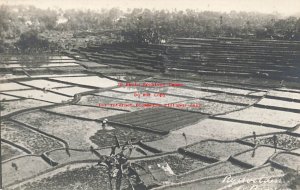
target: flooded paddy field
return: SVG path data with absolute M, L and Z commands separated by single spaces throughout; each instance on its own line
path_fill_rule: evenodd
M 284 82 L 286 86 L 280 86 L 280 81 L 269 79 L 262 80 L 254 75 L 248 78 L 244 76 L 223 76 L 219 75 L 209 76 L 200 70 L 198 74 L 181 73 L 170 70 L 163 74 L 152 68 L 141 57 L 148 61 L 154 57 L 147 53 L 148 49 L 144 47 L 130 52 L 112 51 L 108 48 L 106 53 L 90 53 L 87 49 L 85 55 L 93 55 L 93 61 L 88 60 L 80 51 L 60 55 L 22 57 L 18 55 L 1 57 L 1 85 L 0 89 L 1 109 L 1 143 L 3 182 L 5 189 L 71 189 L 96 189 L 105 190 L 109 188 L 108 173 L 104 166 L 97 165 L 99 158 L 92 150 L 96 149 L 100 155 L 107 158 L 112 154 L 112 147 L 121 147 L 119 151 L 130 151 L 123 145 L 131 145 L 135 148 L 129 158 L 129 163 L 136 163 L 147 169 L 135 168 L 148 189 L 222 189 L 238 188 L 241 184 L 234 185 L 221 183 L 227 175 L 252 178 L 271 175 L 286 176 L 285 167 L 296 171 L 299 164 L 299 128 L 300 120 L 299 109 L 300 91 L 295 83 Z M 151 87 L 147 86 L 121 86 L 127 83 L 132 84 L 171 84 L 182 84 L 178 86 Z M 180 52 L 170 45 L 170 56 L 186 54 L 189 50 L 179 45 Z M 135 61 L 149 69 L 136 73 Z M 171 58 L 171 62 L 166 65 L 167 68 L 174 68 L 172 61 L 177 63 L 178 60 Z M 128 180 L 123 180 L 122 189 L 128 189 Z M 259 64 L 255 64 L 247 73 L 259 68 Z M 131 59 L 134 55 L 139 56 L 141 60 Z M 185 68 L 186 60 L 179 58 Z M 173 108 L 170 104 L 181 105 Z M 224 64 L 214 66 L 224 68 Z M 192 67 L 197 64 L 191 61 Z M 273 142 L 276 134 L 276 143 Z
M 279 148 L 285 149 L 289 150 L 297 148 L 300 148 L 300 138 L 298 137 L 287 134 L 276 134 L 277 140 L 278 138 L 276 145 Z M 255 143 L 262 145 L 264 145 L 275 146 L 274 141 L 274 135 L 272 134 L 268 134 L 270 135 L 266 135 L 260 136 L 255 139 L 253 137 L 249 137 L 245 139 L 244 140 L 248 142 Z
M 35 156 L 27 155 L 28 156 L 24 156 L 13 159 L 2 163 L 2 173 L 4 183 L 3 185 L 13 184 L 25 179 L 36 176 L 37 175 L 41 172 L 46 170 L 47 169 L 51 168 L 51 166 L 47 163 L 40 157 L 39 156 Z
M 47 109 L 47 111 L 50 111 L 55 113 L 62 114 L 73 117 L 78 117 L 92 119 L 96 119 L 105 118 L 111 116 L 116 115 L 127 112 L 113 109 L 106 109 L 98 107 L 81 106 L 77 105 L 67 105 L 65 106 L 61 106 Z
M 251 149 L 251 147 L 246 145 L 241 144 L 236 142 L 212 141 L 207 140 L 209 141 L 205 141 L 186 147 L 184 150 L 188 152 L 201 155 L 220 160 L 225 160 L 230 156 L 243 151 Z
M 39 107 L 51 105 L 51 103 L 43 101 L 32 99 L 18 99 L 16 100 L 9 101 L 3 102 L 1 102 L 1 106 L 5 109 L 3 111 L 2 109 L 1 115 L 4 116 L 9 114 L 13 114 L 14 112 L 21 111 L 25 111 L 31 109 L 37 108 L 38 109 Z
M 25 155 L 25 152 L 11 145 L 4 142 L 1 142 L 1 151 L 2 161 L 5 161 L 13 158 L 16 157 L 20 156 Z
M 25 126 L 14 122 L 8 121 L 2 123 L 1 134 L 1 138 L 2 138 L 16 145 L 24 148 L 29 151 L 33 154 L 37 154 L 38 155 L 50 149 L 62 148 L 63 147 L 63 143 L 59 141 L 58 140 L 42 134 L 27 127 Z

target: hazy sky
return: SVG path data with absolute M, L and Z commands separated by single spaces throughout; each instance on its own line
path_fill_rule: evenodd
M 215 11 L 228 12 L 232 10 L 241 11 L 252 11 L 266 13 L 270 13 L 277 12 L 285 16 L 292 15 L 300 13 L 300 0 L 0 0 L 0 4 L 8 4 L 12 5 L 17 4 L 30 4 L 40 8 L 52 8 L 56 7 L 57 8 L 68 9 L 72 8 L 77 9 L 97 9 L 117 7 L 124 10 L 128 8 L 149 8 L 174 10 L 175 9 L 180 10 L 191 9 L 195 9 L 200 11 L 204 10 Z

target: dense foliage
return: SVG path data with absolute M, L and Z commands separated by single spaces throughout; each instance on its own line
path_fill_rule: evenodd
M 38 33 L 56 33 L 69 32 L 76 37 L 81 35 L 86 36 L 89 34 L 96 36 L 108 34 L 118 36 L 119 40 L 123 40 L 141 42 L 160 43 L 173 37 L 236 37 L 249 38 L 272 39 L 300 40 L 300 19 L 295 17 L 282 18 L 279 14 L 265 14 L 250 12 L 237 12 L 233 11 L 229 13 L 209 12 L 210 11 L 198 12 L 193 10 L 179 11 L 173 11 L 141 9 L 135 9 L 125 12 L 119 9 L 115 8 L 108 10 L 94 11 L 68 10 L 64 11 L 60 9 L 50 10 L 51 9 L 43 10 L 30 6 L 6 6 L 2 5 L 0 8 L 0 39 L 11 40 L 18 39 L 24 32 L 35 31 Z

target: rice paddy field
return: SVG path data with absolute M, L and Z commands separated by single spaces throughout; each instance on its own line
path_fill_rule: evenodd
M 114 45 L 102 47 L 94 44 L 90 46 L 47 56 L 39 55 L 26 56 L 5 54 L 1 55 L 0 77 L 1 145 L 2 183 L 4 189 L 13 190 L 23 189 L 28 190 L 105 190 L 109 189 L 108 173 L 106 167 L 97 165 L 101 160 L 92 150 L 97 149 L 102 158 L 109 158 L 113 147 L 132 145 L 133 152 L 125 161 L 141 165 L 144 169 L 135 165 L 137 171 L 146 187 L 137 189 L 195 190 L 238 189 L 247 185 L 226 183 L 222 182 L 227 175 L 233 178 L 258 178 L 264 176 L 274 176 L 281 177 L 297 171 L 299 166 L 299 132 L 300 116 L 299 111 L 300 91 L 297 77 L 291 72 L 278 62 L 263 61 L 250 57 L 233 64 L 230 62 L 222 63 L 221 60 L 235 60 L 242 59 L 238 49 L 230 50 L 234 45 L 238 47 L 247 46 L 250 55 L 262 57 L 266 54 L 274 55 L 270 52 L 262 54 L 253 50 L 257 47 L 268 48 L 259 41 L 251 41 L 250 45 L 246 45 L 242 40 L 216 39 L 187 39 L 174 39 L 173 44 L 159 45 L 146 45 L 142 47 L 125 49 Z M 200 60 L 188 59 L 212 50 L 216 46 L 226 49 L 227 53 L 220 51 L 221 55 L 210 57 L 211 61 L 204 66 Z M 166 73 L 162 73 L 151 63 L 162 64 L 156 58 L 156 54 L 163 54 L 168 49 L 169 62 L 165 64 Z M 278 48 L 295 45 L 287 42 L 274 41 L 265 43 L 276 43 Z M 258 185 L 262 188 L 271 188 L 288 187 L 287 183 L 281 186 L 271 185 Z M 130 189 L 128 181 L 124 179 L 121 186 L 121 190 Z M 127 148 L 117 150 L 124 154 L 131 150 Z M 207 48 L 195 47 L 195 43 Z M 174 84 L 162 87 L 161 84 Z M 266 72 L 262 77 L 260 72 Z M 148 84 L 143 86 L 133 84 Z M 230 45 L 224 42 L 231 41 Z
M 2 142 L 1 143 L 1 152 L 2 160 L 5 161 L 9 159 L 13 159 L 12 158 L 20 156 L 25 155 L 25 154 L 26 153 L 21 150 L 9 144 Z
M 215 158 L 221 160 L 226 160 L 229 156 L 251 149 L 251 147 L 246 145 L 241 144 L 234 142 L 225 142 L 219 141 L 221 142 L 215 141 L 204 141 L 187 147 L 183 150 L 204 156 Z

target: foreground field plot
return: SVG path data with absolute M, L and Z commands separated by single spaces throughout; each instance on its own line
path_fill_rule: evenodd
M 194 85 L 194 88 L 203 90 L 207 90 L 210 91 L 208 90 L 226 93 L 235 94 L 246 95 L 250 93 L 255 92 L 255 91 L 241 89 L 235 88 L 230 88 L 226 87 L 228 88 L 222 87 L 195 87 Z M 193 87 L 192 85 L 191 87 Z
M 14 100 L 17 100 L 21 98 L 16 97 L 3 94 L 0 94 L 0 101 Z
M 212 101 L 209 101 L 198 99 L 194 100 L 193 100 L 182 102 L 183 103 L 188 105 L 195 104 L 199 105 L 199 107 L 193 107 L 187 106 L 183 108 L 179 108 L 182 109 L 184 109 L 198 112 L 202 113 L 211 114 L 220 114 L 237 110 L 239 110 L 245 107 L 246 106 L 235 105 L 223 103 L 216 102 Z
M 157 189 L 172 190 L 199 190 L 216 189 L 223 188 L 227 186 L 232 186 L 233 184 L 232 182 L 224 180 L 224 178 L 228 175 L 224 175 L 217 178 L 211 177 L 213 178 L 205 179 L 200 179 L 193 181 L 181 184 L 167 185 L 165 187 L 159 188 Z M 267 165 L 261 167 L 243 171 L 239 173 L 230 175 L 235 181 L 245 178 L 250 180 L 251 179 L 255 179 L 267 176 L 282 176 L 285 174 L 282 170 L 274 168 L 269 165 Z
M 157 158 L 149 158 L 137 161 L 135 162 L 145 167 L 147 167 L 155 165 L 166 162 L 170 167 L 174 173 L 176 175 L 184 173 L 194 169 L 200 168 L 209 164 L 198 159 L 193 158 L 176 153 L 177 154 L 173 154 L 161 156 Z
M 245 136 L 252 135 L 253 131 L 255 131 L 257 135 L 260 134 L 264 134 L 272 132 L 278 132 L 283 131 L 283 130 L 266 127 L 255 125 L 246 124 L 242 123 L 225 121 L 212 119 L 206 119 L 202 121 L 201 121 L 196 124 L 182 128 L 173 132 L 180 134 L 185 133 L 187 137 L 187 138 L 200 136 L 204 137 L 208 139 L 229 140 L 233 140 L 239 138 L 241 138 Z
M 110 87 L 117 86 L 118 83 L 115 81 L 105 78 L 101 78 L 97 76 L 88 76 L 84 77 L 73 77 L 55 78 L 55 80 L 56 80 L 70 83 L 83 85 L 100 88 L 105 88 Z
M 39 88 L 43 89 L 47 89 L 47 90 L 52 88 L 63 87 L 69 86 L 69 85 L 61 83 L 50 81 L 43 79 L 38 79 L 34 80 L 26 81 L 20 82 L 20 83 L 28 85 Z
M 18 156 L 25 155 L 25 154 L 26 153 L 21 150 L 17 148 L 12 146 L 9 144 L 2 142 L 1 143 L 1 158 L 2 162 L 7 160 Z
M 109 117 L 108 119 L 115 122 L 121 123 L 156 131 L 166 132 L 194 123 L 206 117 L 206 115 L 195 113 L 179 110 L 161 107 L 159 108 L 151 108 L 139 111 L 128 113 L 123 114 Z
M 46 163 L 41 157 L 37 156 L 28 156 L 30 155 L 21 157 L 2 163 L 2 181 L 4 186 L 8 185 L 9 184 L 13 184 L 17 182 L 18 181 L 32 177 L 37 175 L 41 172 L 46 170 L 47 169 L 51 168 L 51 166 Z
M 243 153 L 235 155 L 234 158 L 235 158 L 245 163 L 246 163 L 250 164 L 254 166 L 258 166 L 262 165 L 275 153 L 275 149 L 273 148 L 260 146 L 252 150 L 247 151 Z M 277 151 L 279 151 L 278 149 Z
M 167 136 L 164 136 L 160 139 L 154 141 L 144 142 L 143 143 L 147 146 L 154 148 L 163 152 L 177 151 L 178 149 L 178 148 L 182 147 L 204 140 L 208 139 L 207 138 L 200 136 L 189 136 L 186 141 L 185 138 L 182 133 L 178 134 L 171 131 Z
M 278 155 L 277 155 L 271 159 L 271 160 L 276 162 L 284 166 L 286 166 L 293 169 L 298 171 L 298 170 L 300 167 L 300 154 L 298 153 L 293 153 L 285 152 L 281 152 L 283 153 L 278 153 Z
M 78 87 L 67 87 L 65 88 L 51 89 L 51 91 L 63 94 L 64 95 L 70 96 L 74 96 L 76 94 L 84 92 L 90 91 L 93 89 Z
M 60 164 L 66 163 L 74 161 L 94 160 L 98 160 L 99 158 L 93 154 L 92 154 L 90 150 L 68 150 L 70 154 L 70 156 L 67 154 L 66 149 L 58 149 L 60 150 L 55 150 L 47 153 L 48 158 L 49 157 L 56 162 Z M 102 155 L 110 156 L 111 148 L 104 148 L 106 149 L 102 149 L 96 150 Z M 146 156 L 136 151 L 133 151 L 130 157 L 131 158 L 144 157 Z M 147 156 L 155 155 L 154 154 L 154 153 L 144 150 L 147 154 Z M 126 154 L 127 154 L 128 150 L 127 150 L 123 152 Z
M 251 149 L 251 147 L 246 145 L 241 144 L 236 142 L 232 142 L 212 141 L 204 141 L 192 145 L 185 148 L 183 149 L 186 151 L 196 154 L 209 157 L 210 158 L 214 158 L 219 160 L 223 160 L 228 158 L 229 156 Z
M 247 169 L 240 166 L 234 164 L 229 161 L 221 161 L 223 162 L 218 162 L 214 164 L 210 164 L 210 165 L 204 167 L 197 170 L 193 170 L 190 172 L 188 172 L 178 176 L 177 178 L 177 182 L 181 182 L 194 180 L 208 177 L 221 175 L 238 173 L 239 172 L 246 170 Z
M 165 97 L 161 97 L 157 96 L 157 98 L 154 94 L 156 93 L 150 93 L 150 96 L 135 96 L 134 93 L 125 93 L 109 91 L 105 91 L 105 92 L 96 93 L 95 95 L 105 96 L 106 97 L 119 98 L 127 100 L 131 100 L 134 101 L 151 103 L 156 104 L 166 104 L 183 101 L 188 99 L 190 98 L 184 98 L 171 95 L 166 95 Z M 144 93 L 146 92 L 142 92 L 140 93 Z
M 57 189 L 65 190 L 84 189 L 108 189 L 109 187 L 108 180 L 108 176 L 104 167 L 95 167 L 96 163 L 91 163 L 89 164 L 73 164 L 60 168 L 39 176 L 33 182 L 29 181 L 21 185 L 17 185 L 8 189 L 12 190 L 16 190 L 20 188 L 20 187 L 25 190 L 35 190 L 48 189 L 59 190 Z
M 41 154 L 46 151 L 57 148 L 59 148 L 63 147 L 63 144 L 57 140 L 46 136 L 25 127 L 14 122 L 10 122 L 6 121 L 1 124 L 1 138 L 5 139 L 29 150 L 34 154 Z
M 105 107 L 118 109 L 130 111 L 135 111 L 145 109 L 144 107 L 126 106 L 120 106 L 123 105 L 134 105 L 138 102 L 135 102 L 127 100 L 122 100 L 106 97 L 91 95 L 85 95 L 87 96 L 82 96 L 80 100 L 77 104 L 82 105 L 96 106 L 105 108 Z
M 300 115 L 299 113 L 295 113 L 283 111 L 266 109 L 260 108 L 252 107 L 240 111 L 234 112 L 224 115 L 219 116 L 217 117 L 226 118 L 240 120 L 256 122 L 282 126 L 284 127 L 291 128 L 300 123 Z
M 297 109 L 300 110 L 300 103 L 293 102 L 281 100 L 272 99 L 266 98 L 264 98 L 256 104 L 261 105 L 276 107 L 281 108 L 293 109 Z
M 69 144 L 70 148 L 82 148 L 84 149 L 90 147 L 91 145 L 96 146 L 90 139 L 91 136 L 95 134 L 99 130 L 103 130 L 101 124 L 93 121 L 85 121 L 52 114 L 47 113 L 40 111 L 37 112 L 32 112 L 16 116 L 14 119 L 23 123 L 27 124 L 47 133 L 55 136 L 60 138 L 64 140 Z M 108 127 L 104 130 L 109 130 L 113 129 L 112 127 Z
M 4 91 L 17 90 L 29 89 L 31 87 L 24 86 L 13 82 L 9 82 L 7 83 L 1 83 L 0 91 Z
M 237 103 L 248 104 L 252 104 L 254 103 L 259 99 L 257 98 L 242 96 L 240 96 L 227 94 L 222 93 L 224 94 L 219 94 L 214 96 L 210 96 L 205 98 L 207 100 L 214 100 L 227 102 L 232 103 Z
M 277 146 L 278 148 L 289 149 L 300 148 L 300 138 L 286 134 L 276 134 L 277 138 Z M 267 135 L 265 136 L 261 136 L 256 138 L 256 143 L 258 144 L 265 145 L 274 146 L 274 144 L 273 135 Z M 253 143 L 254 143 L 254 139 L 253 137 L 250 137 L 245 139 L 243 140 L 245 141 Z
M 281 98 L 285 98 L 294 99 L 300 100 L 300 93 L 287 92 L 281 91 L 271 90 L 273 91 L 269 91 L 268 94 L 268 95 L 277 97 Z
M 17 100 L 5 102 L 1 102 L 1 106 L 3 107 L 3 110 L 1 110 L 1 114 L 2 116 L 13 113 L 17 111 L 25 110 L 28 109 L 43 106 L 51 105 L 52 104 L 47 102 L 31 99 L 20 99 L 22 100 Z
M 111 146 L 115 145 L 115 136 L 117 137 L 121 145 L 122 144 L 133 138 L 135 138 L 138 142 L 139 140 L 148 141 L 153 141 L 161 138 L 161 135 L 154 133 L 139 130 L 132 128 L 124 127 L 116 126 L 118 125 L 109 124 L 108 126 L 114 129 L 110 130 L 101 130 L 97 131 L 94 135 L 90 137 L 91 141 L 100 147 L 104 147 Z
M 24 90 L 20 91 L 12 91 L 6 92 L 6 94 L 18 96 L 26 98 L 33 98 L 35 99 L 47 101 L 51 102 L 60 103 L 63 101 L 67 101 L 71 99 L 70 97 L 60 95 L 46 91 L 38 90 Z
M 115 110 L 111 109 L 106 109 L 98 107 L 81 106 L 75 105 L 68 105 L 66 106 L 61 106 L 48 109 L 49 111 L 57 113 L 66 115 L 79 117 L 91 119 L 97 119 L 107 117 L 118 114 L 125 113 L 124 111 Z

